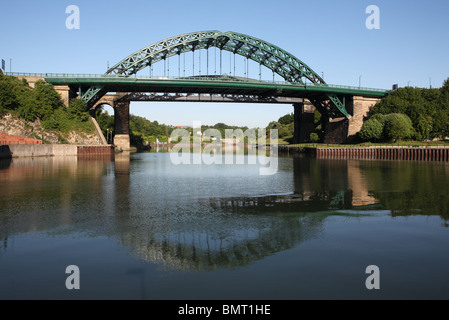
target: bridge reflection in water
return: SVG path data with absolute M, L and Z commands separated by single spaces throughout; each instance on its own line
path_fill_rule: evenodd
M 139 155 L 117 154 L 113 163 L 108 159 L 65 158 L 37 159 L 14 159 L 0 168 L 0 181 L 10 183 L 1 196 L 0 235 L 4 241 L 3 249 L 6 250 L 8 238 L 30 231 L 42 231 L 52 233 L 88 233 L 92 236 L 108 236 L 116 239 L 133 254 L 141 259 L 162 265 L 165 269 L 186 270 L 210 270 L 243 266 L 270 255 L 292 248 L 305 241 L 322 236 L 324 220 L 329 216 L 342 215 L 353 216 L 375 214 L 407 215 L 416 213 L 440 215 L 445 224 L 448 218 L 447 203 L 444 199 L 446 186 L 432 197 L 440 202 L 430 204 L 427 198 L 429 185 L 439 184 L 433 180 L 447 174 L 447 168 L 442 164 L 431 166 L 414 163 L 319 159 L 305 157 L 279 158 L 279 173 L 284 181 L 280 192 L 256 194 L 249 189 L 247 195 L 241 190 L 232 191 L 232 178 L 237 179 L 238 171 L 227 182 L 220 180 L 227 173 L 216 171 L 213 176 L 194 176 L 204 168 L 183 167 L 191 173 L 173 173 L 166 154 L 145 154 Z M 211 193 L 195 190 L 192 179 L 204 180 Z M 397 206 L 391 193 L 402 203 L 406 197 L 413 197 L 415 203 L 404 207 Z M 428 179 L 415 188 L 409 188 L 424 175 Z M 215 191 L 213 184 L 221 184 L 226 190 L 221 193 Z
M 142 259 L 162 264 L 168 269 L 187 270 L 210 270 L 220 268 L 229 268 L 246 265 L 264 257 L 291 248 L 304 241 L 320 234 L 322 221 L 329 215 L 336 213 L 330 210 L 349 209 L 376 204 L 375 198 L 370 195 L 363 182 L 363 178 L 357 161 L 346 162 L 336 161 L 332 164 L 322 164 L 322 169 L 335 173 L 326 179 L 314 180 L 310 175 L 311 159 L 301 158 L 293 158 L 294 191 L 286 194 L 238 197 L 214 197 L 193 199 L 191 203 L 178 209 L 182 212 L 175 212 L 154 198 L 152 204 L 161 208 L 149 214 L 142 210 L 133 210 L 126 206 L 132 202 L 132 195 L 127 195 L 125 177 L 123 168 L 116 174 L 120 181 L 117 186 L 116 196 L 117 202 L 116 206 L 117 230 L 122 230 L 117 235 L 120 239 L 121 243 Z M 328 170 L 328 165 L 333 165 L 332 170 Z M 135 212 L 127 217 L 126 212 Z M 195 208 L 203 208 L 196 212 Z

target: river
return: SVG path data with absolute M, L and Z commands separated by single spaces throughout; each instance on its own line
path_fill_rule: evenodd
M 295 300 L 306 299 L 449 299 L 449 162 L 429 162 L 319 159 L 306 156 L 278 156 L 276 174 L 261 175 L 259 165 L 246 161 L 242 164 L 174 164 L 169 153 L 116 154 L 115 162 L 109 158 L 65 157 L 16 158 L 0 161 L 0 299 L 251 299 Z M 70 271 L 67 266 L 76 266 L 76 271 Z

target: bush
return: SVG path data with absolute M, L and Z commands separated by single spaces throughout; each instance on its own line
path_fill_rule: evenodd
M 394 140 L 398 140 L 409 139 L 414 136 L 414 131 L 412 123 L 409 117 L 404 114 L 393 113 L 385 116 L 384 133 L 385 137 Z
M 382 122 L 377 119 L 373 117 L 365 122 L 362 127 L 361 131 L 359 133 L 361 139 L 365 141 L 369 141 L 373 142 L 381 140 L 383 137 L 383 133 L 384 127 L 383 120 Z
M 87 107 L 87 103 L 83 100 L 78 98 L 74 99 L 72 99 L 69 104 L 69 112 L 75 116 L 78 119 L 83 122 L 88 120 L 89 119 L 89 115 Z
M 314 132 L 310 134 L 310 141 L 313 143 L 315 143 L 319 141 L 319 137 L 317 133 Z

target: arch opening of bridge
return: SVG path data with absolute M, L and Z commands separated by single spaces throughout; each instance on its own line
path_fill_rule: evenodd
M 64 79 L 91 108 L 98 106 L 105 99 L 107 92 L 117 92 L 119 96 L 113 102 L 115 113 L 117 134 L 123 137 L 123 141 L 115 143 L 121 145 L 126 149 L 129 142 L 129 103 L 137 93 L 159 93 L 181 95 L 219 95 L 223 97 L 245 97 L 239 101 L 234 98 L 232 102 L 246 102 L 250 99 L 265 100 L 285 98 L 306 99 L 321 113 L 324 126 L 329 119 L 341 118 L 347 120 L 353 116 L 353 96 L 371 96 L 373 92 L 328 85 L 315 71 L 293 55 L 275 45 L 254 37 L 234 32 L 202 31 L 175 36 L 155 43 L 138 50 L 110 68 L 102 77 L 90 79 Z M 152 68 L 157 62 L 169 62 L 170 57 L 206 50 L 207 63 L 209 63 L 209 48 L 219 48 L 221 66 L 223 50 L 243 57 L 248 61 L 252 61 L 266 68 L 283 79 L 283 83 L 245 78 L 220 74 L 212 76 L 208 74 L 174 78 L 161 77 L 142 79 L 136 77 L 139 71 L 146 68 Z M 304 122 L 304 103 L 294 102 L 295 127 Z M 300 140 L 295 128 L 295 143 Z M 59 83 L 57 79 L 49 79 Z

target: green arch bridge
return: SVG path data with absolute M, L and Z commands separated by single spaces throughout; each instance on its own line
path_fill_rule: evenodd
M 342 118 L 349 122 L 358 112 L 357 105 L 375 102 L 387 94 L 387 90 L 333 85 L 329 85 L 310 67 L 290 53 L 266 41 L 235 32 L 222 32 L 212 30 L 185 34 L 165 39 L 140 49 L 113 66 L 102 75 L 58 74 L 44 74 L 45 81 L 61 88 L 65 87 L 69 99 L 78 96 L 85 100 L 90 108 L 95 108 L 104 102 L 109 93 L 126 93 L 115 97 L 112 104 L 116 111 L 116 135 L 128 135 L 128 140 L 120 144 L 126 149 L 129 144 L 129 129 L 128 122 L 130 101 L 181 101 L 290 103 L 295 105 L 295 140 L 308 140 L 300 138 L 299 129 L 300 123 L 308 120 L 303 119 L 305 98 L 328 120 Z M 247 66 L 249 60 L 259 64 L 259 76 L 263 67 L 273 72 L 273 81 L 252 80 L 245 71 L 246 77 L 235 76 L 235 55 L 245 57 Z M 164 62 L 164 76 L 155 76 L 141 77 L 138 72 L 146 68 L 152 69 L 157 62 Z M 223 74 L 223 54 L 225 50 L 234 56 L 234 75 Z M 166 76 L 166 64 L 170 63 L 169 57 L 178 57 L 178 77 Z M 219 74 L 209 74 L 209 66 L 212 59 L 209 55 L 210 48 L 215 48 L 214 64 L 217 65 L 217 49 L 219 52 Z M 193 54 L 193 76 L 185 76 L 185 53 Z M 201 75 L 201 66 L 205 64 L 206 59 L 206 75 Z M 181 77 L 181 56 L 183 56 L 184 66 L 183 74 Z M 284 81 L 274 81 L 275 74 L 281 77 Z M 195 52 L 199 61 L 195 70 Z M 205 49 L 206 55 L 200 56 Z

